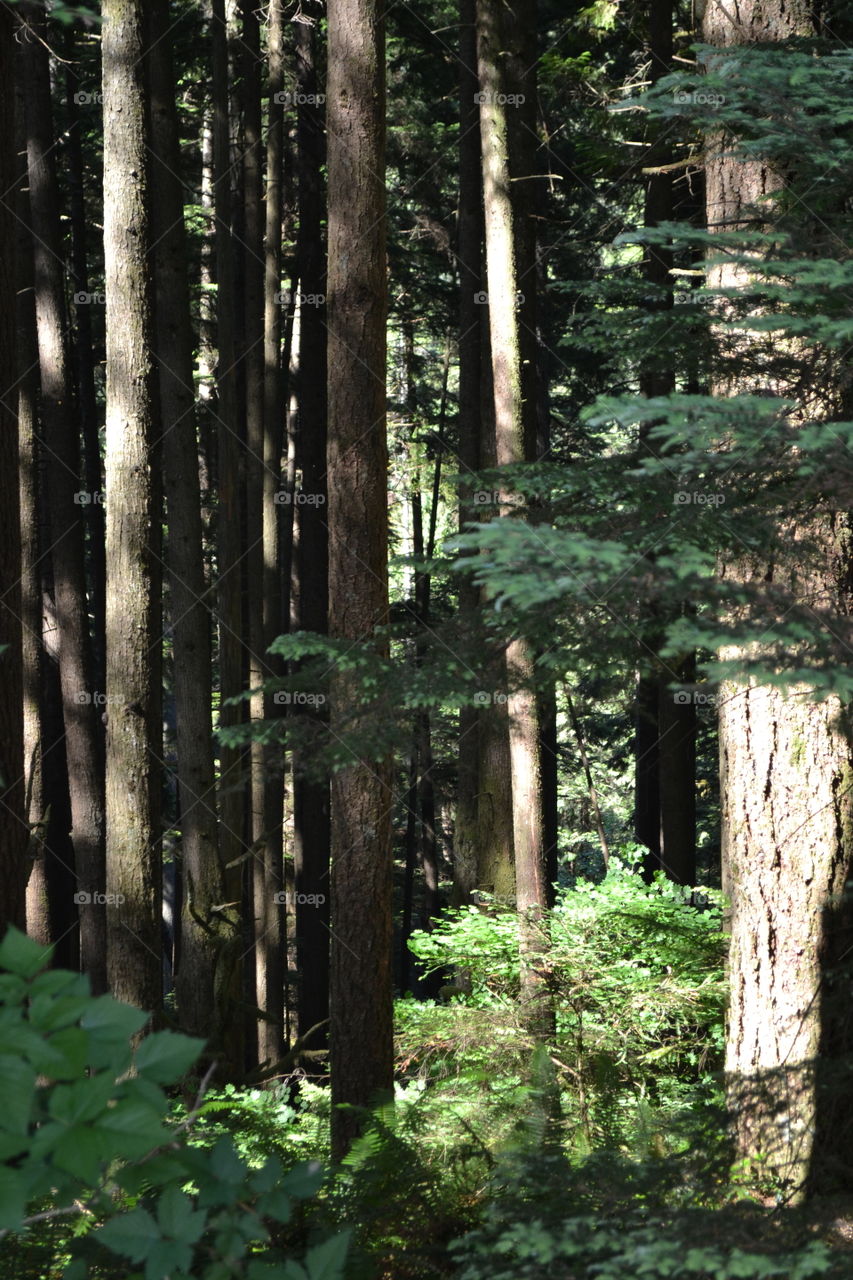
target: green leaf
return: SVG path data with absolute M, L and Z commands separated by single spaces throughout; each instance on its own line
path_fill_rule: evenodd
M 199 1239 L 206 1225 L 207 1217 L 206 1213 L 194 1211 L 190 1198 L 176 1187 L 169 1187 L 161 1196 L 157 1209 L 157 1219 L 163 1234 L 189 1244 L 194 1243 Z
M 347 1230 L 308 1250 L 305 1259 L 305 1267 L 309 1280 L 338 1280 L 342 1275 L 352 1231 Z
M 134 1262 L 141 1262 L 147 1258 L 153 1245 L 160 1237 L 155 1220 L 146 1210 L 138 1208 L 116 1217 L 95 1231 L 95 1236 L 114 1252 L 129 1258 Z
M 136 1050 L 135 1065 L 140 1074 L 144 1075 L 160 1083 L 172 1083 L 181 1078 L 197 1059 L 206 1042 L 203 1040 L 168 1031 L 154 1033 L 145 1038 Z
M 49 962 L 52 952 L 51 948 L 47 948 L 31 939 L 14 927 L 9 927 L 0 943 L 0 967 L 20 977 L 31 978 L 44 969 Z
M 27 1185 L 23 1174 L 17 1170 L 0 1167 L 0 1228 L 16 1230 L 26 1214 Z
M 80 1024 L 83 1028 L 91 1032 L 97 1042 L 104 1045 L 123 1044 L 136 1034 L 148 1020 L 148 1015 L 126 1004 L 118 1002 L 110 994 L 95 998 L 81 1019 Z
M 3 1103 L 0 1113 L 0 1127 L 15 1134 L 25 1134 L 28 1128 L 35 1089 L 36 1074 L 33 1068 L 23 1060 L 10 1058 L 5 1055 L 0 1058 L 0 1097 Z

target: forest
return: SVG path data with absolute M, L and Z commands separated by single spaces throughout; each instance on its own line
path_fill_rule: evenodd
M 853 1271 L 853 9 L 832 0 L 0 0 L 0 1280 L 849 1280 Z

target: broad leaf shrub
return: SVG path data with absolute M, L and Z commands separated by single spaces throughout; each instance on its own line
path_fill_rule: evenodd
M 548 951 L 547 980 L 556 1007 L 557 1031 L 553 1058 L 562 1087 L 564 1111 L 572 1145 L 580 1152 L 605 1146 L 645 1154 L 658 1131 L 715 1088 L 714 1076 L 721 1066 L 725 996 L 719 892 L 689 890 L 658 876 L 650 886 L 641 878 L 638 852 L 629 848 L 611 859 L 607 876 L 598 883 L 580 878 L 572 889 L 563 890 L 544 924 Z M 445 1088 L 478 1082 L 497 1101 L 514 1080 L 519 1087 L 530 1047 L 517 1025 L 518 961 L 517 916 L 504 905 L 448 911 L 432 931 L 414 934 L 410 948 L 428 970 L 452 967 L 466 975 L 465 991 L 452 996 L 448 1008 L 398 1009 L 398 1021 L 407 1033 L 399 1047 L 402 1058 L 425 1079 Z
M 165 1088 L 178 1083 L 199 1056 L 203 1041 L 165 1031 L 147 1035 L 133 1052 L 130 1039 L 144 1027 L 148 1016 L 107 996 L 92 997 L 86 977 L 65 971 L 44 969 L 50 953 L 17 931 L 9 930 L 0 944 L 0 1266 L 2 1276 L 62 1276 L 64 1280 L 165 1280 L 338 1280 L 343 1275 L 349 1235 L 343 1231 L 304 1250 L 296 1220 L 298 1207 L 318 1191 L 324 1176 L 318 1163 L 304 1163 L 286 1172 L 273 1154 L 254 1167 L 238 1153 L 230 1136 L 222 1135 L 210 1151 L 190 1145 L 191 1115 L 180 1125 L 171 1120 Z M 67 1225 L 56 1254 L 46 1259 L 39 1235 L 59 1223 Z

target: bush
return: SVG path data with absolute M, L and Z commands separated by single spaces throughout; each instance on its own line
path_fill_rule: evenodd
M 324 1176 L 318 1163 L 301 1164 L 286 1173 L 274 1154 L 254 1168 L 237 1152 L 231 1136 L 221 1136 L 210 1151 L 189 1144 L 193 1113 L 178 1124 L 169 1120 L 169 1103 L 163 1087 L 176 1084 L 194 1063 L 204 1042 L 170 1032 L 154 1032 L 131 1047 L 148 1016 L 107 996 L 92 997 L 86 977 L 60 970 L 44 970 L 50 953 L 17 931 L 9 929 L 0 945 L 0 1096 L 0 1228 L 5 1260 L 17 1259 L 16 1275 L 23 1275 L 22 1265 L 39 1265 L 32 1275 L 60 1274 L 67 1280 L 100 1276 L 134 1280 L 257 1280 L 339 1280 L 343 1273 L 349 1233 L 339 1233 L 308 1249 L 300 1263 L 293 1255 L 301 1240 L 293 1228 L 295 1208 L 318 1191 Z M 71 1223 L 62 1239 L 54 1239 L 57 1222 Z

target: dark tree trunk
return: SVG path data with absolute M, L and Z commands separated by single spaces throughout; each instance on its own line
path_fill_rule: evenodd
M 0 667 L 3 676 L 0 685 L 0 933 L 10 924 L 24 930 L 26 924 L 25 905 L 27 841 L 24 784 L 21 642 L 21 537 L 18 480 L 18 428 L 14 395 L 9 391 L 16 386 L 15 275 L 14 249 L 16 242 L 12 204 L 0 199 L 0 387 L 4 388 L 0 401 L 0 619 Z M 16 185 L 15 143 L 15 103 L 14 30 L 10 9 L 2 9 L 0 16 L 0 192 L 10 193 Z
M 213 1052 L 220 1055 L 233 1038 L 228 1032 L 236 1012 L 217 982 L 217 969 L 227 969 L 229 949 L 235 946 L 239 919 L 234 907 L 227 911 L 223 869 L 219 858 L 211 713 L 211 638 L 202 559 L 202 536 L 193 391 L 193 345 L 182 200 L 181 165 L 174 92 L 174 75 L 168 38 L 169 19 L 168 0 L 151 0 L 149 9 L 152 33 L 149 61 L 153 158 L 151 187 L 160 404 L 163 429 L 163 477 L 167 505 L 169 597 L 173 649 L 182 899 L 179 957 L 176 978 L 179 1022 L 187 1033 L 208 1038 Z
M 300 308 L 297 390 L 297 426 L 295 464 L 302 472 L 302 491 L 315 497 L 299 509 L 299 545 L 297 550 L 298 604 L 293 616 L 297 628 L 323 634 L 328 630 L 328 549 L 326 464 L 327 372 L 326 306 L 321 303 Z M 295 918 L 298 974 L 298 1031 L 300 1036 L 329 1017 L 330 801 L 328 781 L 302 775 L 298 753 L 294 753 L 294 821 Z M 323 210 L 322 183 L 324 108 L 317 100 L 318 91 L 316 35 L 313 26 L 295 25 L 296 81 L 300 99 L 297 107 L 298 181 L 298 211 L 297 270 L 301 294 L 320 300 L 327 290 L 322 228 Z M 324 1028 L 312 1041 L 313 1048 L 324 1048 L 328 1037 Z
M 106 918 L 103 899 L 105 889 L 103 755 L 97 696 L 104 692 L 94 688 L 86 590 L 82 512 L 86 504 L 101 500 L 100 492 L 91 493 L 81 484 L 78 425 L 75 409 L 68 347 L 59 199 L 53 162 L 54 142 L 50 100 L 50 77 L 47 48 L 39 41 L 44 10 L 34 6 L 28 11 L 35 30 L 22 36 L 22 69 L 25 79 L 30 210 L 33 234 L 35 291 L 44 439 L 52 463 L 45 471 L 56 621 L 59 632 L 59 661 L 80 924 L 80 962 L 97 992 L 106 984 Z
M 374 628 L 387 622 L 387 463 L 385 385 L 387 291 L 385 240 L 385 50 L 382 10 L 376 0 L 331 0 L 329 5 L 328 150 L 329 199 L 328 368 L 329 623 L 333 637 L 371 644 Z M 392 951 L 391 762 L 359 760 L 335 774 L 332 781 L 332 919 L 330 1021 L 333 1157 L 340 1160 L 362 1125 L 358 1111 L 339 1109 L 342 1102 L 358 1108 L 393 1097 Z M 332 730 L 344 715 L 352 725 L 353 691 L 339 674 L 334 681 L 331 706 Z

